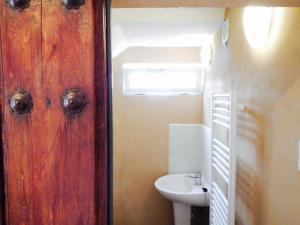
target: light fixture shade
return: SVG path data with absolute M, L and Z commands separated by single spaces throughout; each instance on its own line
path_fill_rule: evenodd
M 229 20 L 228 18 L 223 22 L 222 29 L 222 42 L 225 46 L 226 45 L 229 39 Z
M 243 18 L 243 20 L 244 32 L 247 40 L 251 46 L 252 47 L 256 49 L 260 49 L 265 47 L 269 40 L 271 31 L 273 14 L 273 8 L 271 7 L 246 7 L 244 11 Z

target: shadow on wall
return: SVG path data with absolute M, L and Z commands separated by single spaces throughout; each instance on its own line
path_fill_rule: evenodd
M 247 107 L 242 111 L 238 112 L 237 117 L 237 138 L 242 139 L 239 143 L 244 143 L 240 146 L 237 146 L 237 149 L 240 153 L 237 161 L 236 188 L 237 197 L 236 202 L 238 210 L 236 216 L 236 224 L 242 225 L 255 224 L 261 224 L 262 216 L 262 207 L 263 199 L 262 201 L 263 192 L 261 171 L 262 171 L 264 155 L 264 145 L 265 123 L 265 115 L 259 113 L 259 109 L 255 107 L 255 104 L 251 103 L 252 107 L 258 109 L 256 111 Z
M 253 148 L 259 156 L 258 160 L 263 158 L 264 141 L 265 137 L 264 136 L 265 132 L 266 120 L 265 115 L 259 113 L 260 110 L 255 111 L 254 109 L 251 109 L 248 107 L 246 105 L 244 111 L 238 113 L 237 116 L 237 135 L 241 138 L 248 142 Z M 252 102 L 252 107 L 255 108 L 254 104 Z
M 254 171 L 249 167 L 248 167 L 240 160 L 237 166 L 237 190 L 236 188 L 237 196 L 236 203 L 238 208 L 246 208 L 247 211 L 242 210 L 241 213 L 236 213 L 236 224 L 240 225 L 253 224 L 260 224 L 262 217 L 262 185 Z

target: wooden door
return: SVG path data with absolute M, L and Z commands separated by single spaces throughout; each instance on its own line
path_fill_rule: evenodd
M 4 225 L 92 225 L 107 224 L 107 86 L 105 40 L 105 1 L 87 0 L 83 3 L 78 0 L 67 0 L 63 3 L 59 0 L 31 0 L 28 5 L 25 0 L 9 0 L 10 5 L 2 0 L 0 4 L 1 60 L 1 84 L 2 148 L 4 172 L 5 202 L 1 220 Z

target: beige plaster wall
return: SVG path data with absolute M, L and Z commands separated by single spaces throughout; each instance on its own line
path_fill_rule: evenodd
M 151 96 L 137 96 L 125 97 L 122 93 L 122 64 L 128 62 L 159 62 L 163 63 L 167 62 L 172 63 L 199 62 L 199 49 L 195 48 L 131 48 L 113 60 L 113 107 L 114 129 L 113 137 L 114 139 L 114 165 L 113 169 L 114 197 L 113 205 L 114 215 L 114 225 L 173 225 L 172 204 L 158 194 L 154 187 L 154 181 L 161 176 L 167 174 L 168 170 L 168 124 L 173 123 L 200 123 L 202 110 L 202 96 L 155 97 Z
M 203 102 L 203 120 L 206 125 L 210 126 L 210 97 L 212 92 L 232 92 L 238 104 L 246 104 L 246 112 L 238 111 L 236 120 L 237 128 L 236 144 L 238 153 L 237 168 L 236 224 L 243 225 L 299 225 L 300 217 L 300 174 L 297 170 L 297 142 L 300 137 L 300 60 L 300 8 L 281 8 L 282 17 L 278 35 L 271 41 L 265 49 L 259 50 L 252 49 L 245 38 L 243 31 L 242 17 L 243 9 L 235 8 L 227 10 L 226 14 L 230 21 L 230 40 L 227 48 L 222 44 L 220 30 L 215 36 L 213 46 L 214 54 L 211 67 L 206 75 L 207 82 Z
M 266 197 L 265 209 L 264 224 L 269 225 L 279 225 L 283 224 L 288 225 L 294 225 L 299 224 L 300 218 L 299 212 L 300 206 L 300 172 L 295 169 L 298 162 L 298 154 L 297 150 L 298 146 L 298 140 L 300 140 L 300 103 L 299 99 L 300 95 L 300 76 L 277 101 L 274 105 L 270 120 L 267 129 L 270 133 L 268 144 L 269 149 L 268 154 L 266 154 L 267 165 L 265 169 L 266 178 L 265 181 L 265 199 Z
M 288 6 L 299 6 L 300 4 L 299 0 L 171 0 L 173 1 L 167 0 L 112 0 L 112 7 L 119 8 L 127 8 L 154 7 L 243 7 L 249 5 L 255 5 Z

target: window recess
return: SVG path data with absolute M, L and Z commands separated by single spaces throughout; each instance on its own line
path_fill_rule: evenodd
M 190 95 L 192 96 L 197 95 L 201 95 L 203 87 L 203 68 L 201 64 L 191 63 L 166 64 L 148 63 L 127 63 L 123 65 L 123 94 L 126 96 L 140 95 L 161 96 L 167 96 Z

